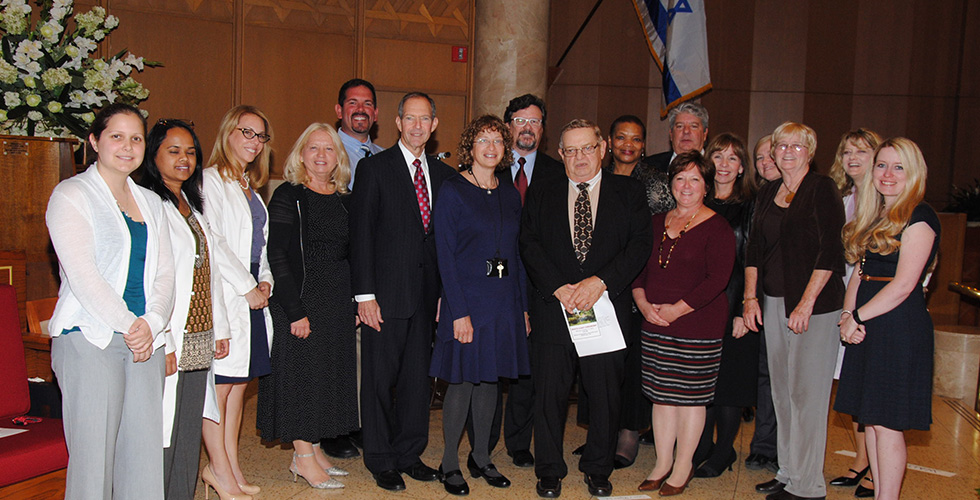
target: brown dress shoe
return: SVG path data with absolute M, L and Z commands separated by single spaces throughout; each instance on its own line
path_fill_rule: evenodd
M 643 481 L 638 488 L 639 491 L 655 491 L 660 490 L 664 482 L 672 473 L 672 469 L 661 478 L 652 480 L 648 479 Z

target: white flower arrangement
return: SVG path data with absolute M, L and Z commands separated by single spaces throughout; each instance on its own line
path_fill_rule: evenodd
M 119 19 L 106 13 L 104 8 L 97 6 L 72 18 L 74 0 L 34 0 L 39 16 L 35 25 L 31 26 L 31 6 L 28 0 L 0 0 L 0 89 L 5 109 L 0 109 L 0 133 L 39 136 L 76 136 L 84 140 L 88 126 L 99 108 L 116 101 L 137 105 L 149 97 L 149 91 L 133 78 L 133 69 L 140 73 L 147 67 L 161 66 L 159 62 L 147 61 L 124 50 L 106 59 L 90 57 L 104 38 L 119 25 Z M 69 22 L 74 19 L 74 30 L 68 30 Z

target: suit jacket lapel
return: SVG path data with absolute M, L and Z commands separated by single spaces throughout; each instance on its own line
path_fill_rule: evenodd
M 577 263 L 577 259 L 572 238 L 572 234 L 569 225 L 569 219 L 570 215 L 568 205 L 568 192 L 572 187 L 567 177 L 562 184 L 564 188 L 555 190 L 556 196 L 556 204 L 558 208 L 555 212 L 559 218 L 557 222 L 560 228 L 560 235 L 561 246 L 567 254 L 571 261 Z

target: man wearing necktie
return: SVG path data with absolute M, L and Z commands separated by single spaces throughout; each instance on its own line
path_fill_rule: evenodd
M 356 78 L 344 83 L 340 89 L 335 110 L 340 123 L 338 132 L 349 158 L 351 177 L 349 187 L 353 188 L 356 171 L 360 160 L 383 151 L 382 147 L 372 142 L 370 132 L 377 120 L 378 114 L 376 93 L 373 85 L 368 81 Z
M 591 403 L 590 422 L 585 446 L 579 465 L 591 496 L 609 496 L 613 490 L 609 477 L 612 472 L 619 424 L 620 389 L 624 372 L 625 350 L 579 358 L 571 340 L 563 312 L 590 309 L 604 292 L 608 292 L 622 330 L 627 331 L 631 313 L 630 285 L 648 259 L 652 249 L 652 228 L 644 190 L 638 181 L 627 177 L 602 175 L 601 168 L 606 146 L 598 126 L 588 120 L 576 119 L 564 126 L 558 150 L 565 167 L 565 181 L 536 183 L 528 188 L 523 212 L 520 244 L 522 258 L 534 288 L 529 295 L 531 366 L 535 388 L 534 409 L 535 473 L 538 478 L 537 491 L 540 497 L 555 498 L 561 494 L 561 481 L 569 472 L 563 458 L 564 429 L 570 389 L 574 381 L 577 366 L 581 372 L 581 390 L 587 394 Z
M 503 114 L 513 137 L 512 150 L 514 161 L 510 168 L 495 172 L 500 182 L 513 183 L 521 195 L 522 203 L 526 200 L 526 192 L 532 181 L 543 183 L 555 182 L 560 183 L 565 182 L 564 169 L 562 163 L 538 150 L 542 139 L 547 113 L 544 101 L 533 94 L 525 94 L 511 99 Z M 510 381 L 505 410 L 501 406 L 502 398 L 499 399 L 492 426 L 489 449 L 493 450 L 500 439 L 501 418 L 503 413 L 503 429 L 506 451 L 517 467 L 530 467 L 535 464 L 530 448 L 533 432 L 533 408 L 534 390 L 532 377 L 528 376 Z
M 362 381 L 361 400 L 364 461 L 380 488 L 399 491 L 405 488 L 401 472 L 419 481 L 434 481 L 438 473 L 419 459 L 428 441 L 429 385 L 428 372 L 437 303 L 440 287 L 431 215 L 438 191 L 443 181 L 456 173 L 452 168 L 425 153 L 425 145 L 438 125 L 434 102 L 426 94 L 415 92 L 401 98 L 395 123 L 401 135 L 395 146 L 364 159 L 354 187 L 350 223 L 350 253 L 353 291 L 362 325 L 361 364 Z

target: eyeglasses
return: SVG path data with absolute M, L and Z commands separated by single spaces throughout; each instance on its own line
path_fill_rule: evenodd
M 542 125 L 542 119 L 532 118 L 514 117 L 511 121 L 518 127 L 522 127 L 528 124 L 535 127 Z
M 178 118 L 163 118 L 165 119 L 160 119 L 156 122 L 158 125 L 171 126 L 182 126 L 194 129 L 194 121 Z
M 774 147 L 778 150 L 784 152 L 790 149 L 798 153 L 803 151 L 803 150 L 807 149 L 807 146 L 800 144 L 793 144 L 779 143 Z
M 241 131 L 243 135 L 246 139 L 251 139 L 256 138 L 262 143 L 266 143 L 271 140 L 271 136 L 267 134 L 263 133 L 256 133 L 253 129 L 249 128 L 237 128 L 237 130 Z
M 485 145 L 490 144 L 492 141 L 492 144 L 499 146 L 503 144 L 503 139 L 495 139 L 491 140 L 486 138 L 479 138 L 474 140 L 474 144 Z
M 586 156 L 594 154 L 597 151 L 599 143 L 596 144 L 584 146 L 580 148 L 562 148 L 561 150 L 564 156 L 571 158 L 576 156 L 580 151 Z

